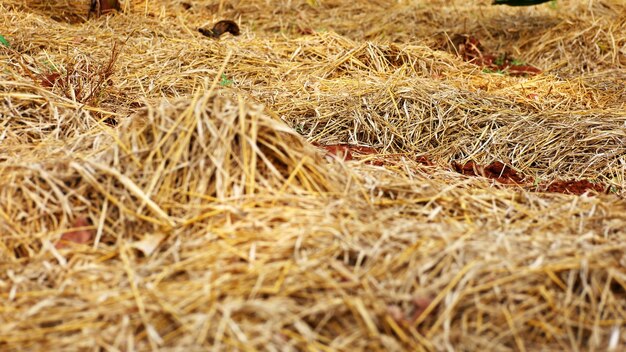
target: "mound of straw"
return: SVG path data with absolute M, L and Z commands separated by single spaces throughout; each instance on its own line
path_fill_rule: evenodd
M 555 9 L 548 5 L 526 8 L 491 7 L 488 1 L 188 1 L 122 0 L 122 12 L 88 19 L 89 1 L 3 1 L 0 5 L 0 32 L 11 44 L 0 48 L 0 257 L 0 350 L 134 350 L 403 351 L 620 350 L 626 343 L 626 205 L 624 201 L 626 138 L 626 4 L 617 0 L 558 1 Z M 583 179 L 606 185 L 607 192 L 590 191 L 580 196 L 546 192 L 457 173 L 451 165 L 471 161 L 482 165 L 502 161 L 533 183 Z M 482 67 L 461 60 L 449 47 L 454 34 L 476 35 L 490 51 L 510 54 L 544 71 L 538 76 L 518 77 L 484 72 Z M 222 18 L 238 21 L 243 35 L 209 39 L 196 32 Z M 377 153 L 343 158 L 316 146 L 339 144 L 372 147 Z

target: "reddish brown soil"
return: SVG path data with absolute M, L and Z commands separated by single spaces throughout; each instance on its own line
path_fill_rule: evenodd
M 504 184 L 522 184 L 524 180 L 524 177 L 520 176 L 516 171 L 500 162 L 494 162 L 486 166 L 480 165 L 472 161 L 462 164 L 461 164 L 454 161 L 451 163 L 454 170 L 462 174 L 472 176 L 480 176 L 496 180 L 498 182 Z
M 603 183 L 596 183 L 586 180 L 558 180 L 547 183 L 543 183 L 536 185 L 531 184 L 525 176 L 520 174 L 512 168 L 499 161 L 494 162 L 487 165 L 481 165 L 472 161 L 462 164 L 452 160 L 451 165 L 453 170 L 463 175 L 488 178 L 493 180 L 502 185 L 515 185 L 520 186 L 529 191 L 538 192 L 563 193 L 564 194 L 581 195 L 587 192 L 596 193 L 606 193 L 609 189 L 607 185 Z M 366 157 L 365 163 L 377 166 L 394 166 L 401 162 L 401 157 L 407 158 L 407 154 L 390 154 L 382 155 L 374 148 L 370 147 L 345 144 L 323 145 L 314 142 L 314 145 L 324 150 L 327 155 L 332 155 L 346 161 L 354 160 Z M 415 156 L 412 160 L 424 166 L 436 166 L 427 156 Z
M 480 176 L 492 179 L 501 184 L 510 185 L 518 185 L 529 191 L 557 193 L 580 195 L 590 191 L 592 192 L 603 193 L 607 192 L 608 188 L 604 183 L 593 183 L 587 180 L 558 180 L 533 186 L 526 182 L 526 178 L 518 173 L 510 167 L 500 162 L 495 162 L 485 166 L 477 164 L 471 161 L 463 164 L 452 161 L 451 165 L 454 170 L 464 175 L 473 176 Z

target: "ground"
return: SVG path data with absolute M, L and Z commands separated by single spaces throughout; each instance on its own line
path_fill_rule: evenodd
M 626 344 L 626 178 L 626 2 L 605 0 L 564 0 L 531 7 L 491 6 L 488 0 L 410 1 L 264 1 L 120 0 L 120 9 L 89 14 L 90 0 L 0 1 L 0 98 L 0 349 L 10 350 L 198 351 L 202 350 L 335 351 L 485 351 L 622 350 Z M 197 29 L 209 29 L 219 20 L 234 20 L 241 34 L 206 38 Z

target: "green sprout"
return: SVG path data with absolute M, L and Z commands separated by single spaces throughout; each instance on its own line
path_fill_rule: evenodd
M 505 60 L 505 56 L 503 55 L 501 55 L 494 60 L 494 64 L 495 64 L 499 66 L 503 65 Z
M 557 8 L 557 0 L 552 0 L 549 4 L 550 8 L 555 9 Z
M 233 82 L 232 80 L 228 79 L 226 74 L 222 74 L 221 77 L 220 84 L 222 87 L 226 87 L 231 85 Z
M 536 177 L 534 178 L 533 187 L 537 188 L 539 185 L 541 181 L 542 180 L 538 177 Z
M 10 47 L 10 44 L 9 43 L 4 36 L 0 35 L 0 44 L 6 47 Z
M 511 60 L 511 64 L 515 66 L 518 66 L 525 65 L 525 62 L 523 60 L 515 59 L 515 58 Z

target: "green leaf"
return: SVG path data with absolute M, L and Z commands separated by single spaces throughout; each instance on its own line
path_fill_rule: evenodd
M 233 83 L 233 81 L 227 78 L 226 74 L 222 74 L 221 76 L 220 85 L 224 87 L 229 86 Z
M 499 66 L 503 65 L 505 61 L 505 56 L 503 55 L 501 55 L 495 59 L 494 62 L 495 64 Z
M 0 35 L 0 44 L 1 44 L 7 47 L 10 47 L 10 44 L 9 43 L 4 36 Z

